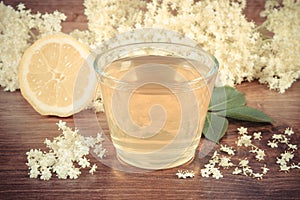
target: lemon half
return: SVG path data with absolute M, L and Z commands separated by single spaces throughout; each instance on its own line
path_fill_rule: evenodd
M 27 49 L 22 57 L 18 70 L 18 74 L 20 89 L 23 96 L 32 106 L 36 111 L 42 115 L 53 115 L 62 117 L 66 117 L 80 111 L 86 107 L 93 98 L 97 84 L 96 75 L 92 63 L 89 48 L 72 37 L 64 34 L 57 34 L 44 37 L 36 41 L 32 46 Z

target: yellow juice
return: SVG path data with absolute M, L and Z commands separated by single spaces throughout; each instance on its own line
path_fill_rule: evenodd
M 112 140 L 117 152 L 119 158 L 127 163 L 137 167 L 149 169 L 158 169 L 169 168 L 184 164 L 193 158 L 200 139 L 210 98 L 210 92 L 206 80 L 202 78 L 202 74 L 206 74 L 210 69 L 198 61 L 188 59 L 184 59 L 180 57 L 168 56 L 147 55 L 123 58 L 113 62 L 106 67 L 104 71 L 107 76 L 101 76 L 100 81 L 102 93 L 104 100 L 104 106 Z

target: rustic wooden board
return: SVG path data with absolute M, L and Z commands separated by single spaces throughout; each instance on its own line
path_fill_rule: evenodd
M 82 170 L 82 175 L 76 180 L 59 180 L 55 177 L 49 181 L 44 181 L 29 178 L 25 153 L 32 148 L 44 148 L 43 142 L 45 138 L 52 138 L 59 135 L 56 124 L 60 118 L 54 117 L 41 116 L 35 112 L 18 91 L 12 93 L 0 91 L 0 199 L 300 199 L 300 170 L 294 170 L 289 173 L 278 172 L 279 168 L 275 163 L 276 157 L 282 149 L 271 150 L 266 147 L 267 140 L 275 133 L 281 132 L 288 126 L 294 129 L 293 141 L 299 145 L 300 137 L 300 82 L 298 81 L 284 94 L 279 94 L 256 82 L 242 84 L 236 88 L 245 93 L 248 105 L 262 110 L 277 121 L 274 125 L 230 121 L 230 125 L 225 137 L 222 139 L 222 143 L 234 146 L 237 136 L 236 129 L 241 126 L 248 127 L 249 132 L 261 131 L 263 135 L 263 140 L 256 144 L 266 150 L 267 157 L 265 161 L 271 171 L 261 180 L 256 180 L 248 177 L 232 175 L 230 170 L 223 170 L 224 178 L 219 180 L 200 177 L 200 170 L 208 160 L 217 146 L 202 138 L 195 160 L 189 164 L 178 168 L 142 173 L 128 173 L 115 170 L 102 164 L 93 157 L 90 157 L 91 161 L 98 164 L 98 170 L 94 175 L 88 174 L 87 170 Z M 57 0 L 47 1 L 29 0 L 23 2 L 34 11 L 49 12 L 57 9 L 67 14 L 69 18 L 64 24 L 64 31 L 69 32 L 75 27 L 82 29 L 87 28 L 86 21 L 83 11 L 82 1 L 70 0 L 61 1 Z M 262 19 L 258 18 L 258 11 L 263 5 L 261 0 L 249 1 L 249 8 L 244 12 L 260 24 Z M 180 180 L 175 175 L 178 169 L 189 169 L 195 171 L 196 177 L 192 179 Z M 257 163 L 245 149 L 241 148 L 237 152 L 240 158 L 249 157 L 254 169 L 260 170 L 261 163 Z M 108 132 L 105 118 L 103 114 L 99 114 L 98 118 L 106 133 Z M 64 118 L 70 126 L 74 126 L 74 117 Z M 15 6 L 19 1 L 12 0 L 4 3 Z M 300 162 L 299 149 L 296 154 L 295 161 Z

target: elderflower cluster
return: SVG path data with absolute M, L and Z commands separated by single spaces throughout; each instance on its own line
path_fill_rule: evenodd
M 278 1 L 268 0 L 265 5 L 265 9 L 261 14 L 262 17 L 266 17 L 266 21 L 260 26 L 270 32 L 274 35 L 271 37 L 264 38 L 261 43 L 260 54 L 260 59 L 258 65 L 262 66 L 261 70 L 258 73 L 260 83 L 268 83 L 271 89 L 275 89 L 282 93 L 293 84 L 292 83 L 300 77 L 300 59 L 299 55 L 300 49 L 300 1 L 283 0 L 281 6 Z
M 261 166 L 262 171 L 261 173 L 257 173 L 253 171 L 253 170 L 249 164 L 249 160 L 247 158 L 241 159 L 239 159 L 239 163 L 235 164 L 231 162 L 231 158 L 223 155 L 222 156 L 217 152 L 219 151 L 215 151 L 212 157 L 209 161 L 201 171 L 202 178 L 203 177 L 208 177 L 212 174 L 212 177 L 218 179 L 223 178 L 223 175 L 220 169 L 221 166 L 224 169 L 228 169 L 234 166 L 234 170 L 232 172 L 233 175 L 240 175 L 249 176 L 258 179 L 258 180 L 263 178 L 263 175 L 267 174 L 267 173 L 269 169 L 268 169 L 265 164 L 262 168 Z M 222 152 L 224 152 L 230 155 L 234 156 L 236 154 L 232 154 L 232 151 L 236 151 L 232 148 L 234 147 L 229 147 L 221 145 L 220 150 Z
M 85 12 L 88 19 L 88 24 L 89 30 L 93 33 L 94 43 L 100 43 L 123 32 L 143 28 L 155 28 L 172 30 L 183 34 L 196 41 L 206 50 L 215 55 L 220 64 L 218 79 L 217 83 L 232 86 L 246 80 L 250 81 L 257 78 L 261 83 L 267 83 L 270 89 L 275 89 L 282 93 L 299 77 L 299 58 L 298 54 L 300 46 L 299 32 L 300 30 L 300 1 L 283 0 L 282 7 L 277 8 L 277 1 L 271 0 L 267 0 L 265 7 L 265 11 L 261 14 L 267 17 L 266 21 L 261 27 L 257 27 L 254 22 L 247 20 L 243 12 L 246 5 L 246 0 L 204 0 L 200 1 L 182 0 L 143 1 L 137 0 L 129 1 L 107 0 L 84 0 Z M 266 39 L 262 29 L 265 28 L 274 33 L 274 37 Z M 89 43 L 93 43 L 93 38 L 90 38 Z
M 247 128 L 241 127 L 237 129 L 238 131 L 239 136 L 237 142 L 237 146 L 240 146 L 251 147 L 251 151 L 250 149 L 249 152 L 252 153 L 256 154 L 255 157 L 258 161 L 260 161 L 264 160 L 265 154 L 264 150 L 261 149 L 256 146 L 257 145 L 252 144 L 252 139 L 251 141 L 252 136 L 248 135 L 248 131 Z M 261 133 L 253 132 L 254 139 L 261 140 Z
M 201 169 L 201 176 L 204 177 L 210 177 L 210 174 L 213 178 L 218 179 L 223 178 L 223 176 L 218 166 L 217 165 L 220 161 L 219 155 L 217 151 L 215 151 L 213 155 L 209 161 L 209 163 L 205 165 L 205 168 Z
M 253 169 L 249 166 L 249 162 L 247 158 L 246 158 L 239 161 L 238 167 L 236 167 L 232 173 L 232 174 L 236 175 L 240 175 L 249 176 L 255 178 L 259 180 L 263 178 L 263 176 L 267 174 L 269 170 L 266 166 L 265 163 L 263 167 L 261 167 L 262 172 L 260 173 L 253 172 Z
M 43 14 L 38 13 L 33 15 L 30 10 L 25 10 L 24 4 L 20 3 L 15 11 L 11 6 L 6 6 L 1 0 L 0 5 L 0 46 L 1 44 L 0 53 L 0 86 L 4 88 L 4 90 L 9 91 L 14 91 L 19 88 L 18 81 L 18 66 L 22 56 L 24 52 L 36 39 L 41 37 L 45 35 L 61 31 L 61 22 L 67 19 L 65 15 L 55 10 L 52 14 L 47 13 Z
M 96 138 L 91 137 L 84 137 L 78 133 L 77 129 L 73 130 L 66 125 L 66 123 L 60 120 L 58 124 L 59 130 L 63 131 L 61 135 L 55 138 L 51 142 L 48 138 L 45 141 L 46 146 L 50 149 L 47 153 L 36 149 L 32 149 L 26 153 L 27 157 L 27 163 L 26 163 L 29 168 L 30 172 L 29 171 L 30 178 L 36 178 L 40 177 L 40 179 L 45 180 L 49 180 L 54 172 L 59 179 L 77 179 L 81 173 L 81 169 L 85 168 L 89 168 L 89 173 L 93 174 L 97 170 L 97 165 L 95 164 L 92 165 L 87 157 L 91 148 L 94 148 L 94 152 L 101 158 L 105 155 L 106 149 L 102 148 L 102 144 L 103 140 L 102 135 L 98 133 Z
M 235 149 L 226 145 L 220 144 L 219 152 L 215 151 L 213 155 L 207 164 L 205 164 L 203 169 L 201 169 L 201 173 L 202 177 L 210 177 L 210 175 L 214 178 L 219 179 L 223 177 L 223 175 L 220 168 L 225 169 L 229 169 L 234 166 L 234 170 L 232 172 L 233 175 L 242 175 L 254 178 L 259 180 L 263 178 L 263 176 L 267 174 L 269 170 L 265 163 L 261 168 L 261 172 L 255 172 L 249 164 L 250 163 L 247 157 L 237 160 L 240 162 L 236 163 L 231 162 L 231 158 L 235 155 Z M 279 157 L 276 158 L 276 162 L 280 167 L 279 171 L 288 172 L 292 169 L 300 169 L 300 163 L 296 164 L 293 161 L 297 149 L 297 145 L 290 143 L 291 137 L 294 133 L 293 128 L 286 128 L 282 134 L 272 134 L 272 140 L 269 140 L 267 144 L 271 148 L 276 148 L 280 145 L 286 145 L 284 152 L 281 152 Z M 256 160 L 260 162 L 260 161 L 264 160 L 266 155 L 264 150 L 253 144 L 251 139 L 259 140 L 263 139 L 262 138 L 261 132 L 254 132 L 253 135 L 249 135 L 248 129 L 244 127 L 237 128 L 238 131 L 238 138 L 236 142 L 238 148 L 243 146 L 249 149 L 249 153 L 254 153 Z M 222 152 L 232 157 L 225 156 L 220 154 Z
M 225 84 L 232 85 L 236 83 L 240 83 L 245 79 L 250 81 L 254 78 L 255 68 L 255 61 L 258 56 L 257 54 L 259 33 L 255 31 L 255 24 L 248 21 L 243 13 L 246 4 L 245 0 L 234 1 L 220 0 L 209 0 L 197 1 L 183 0 L 144 1 L 136 0 L 132 1 L 104 0 L 85 0 L 85 13 L 88 19 L 88 24 L 89 30 L 95 34 L 95 42 L 99 43 L 106 39 L 116 36 L 119 33 L 141 28 L 151 28 L 172 30 L 183 34 L 196 41 L 205 49 L 217 57 L 220 63 L 220 81 Z
M 279 171 L 288 172 L 292 169 L 300 169 L 300 163 L 297 164 L 293 163 L 289 165 L 289 161 L 290 163 L 294 157 L 294 154 L 295 152 L 298 148 L 296 144 L 294 144 L 290 143 L 290 135 L 291 137 L 294 133 L 293 129 L 291 128 L 286 128 L 283 134 L 273 134 L 272 139 L 273 140 L 269 140 L 267 145 L 271 147 L 272 148 L 278 148 L 280 145 L 283 149 L 285 145 L 286 146 L 285 150 L 279 155 L 281 156 L 276 158 L 276 163 L 279 165 L 280 169 Z

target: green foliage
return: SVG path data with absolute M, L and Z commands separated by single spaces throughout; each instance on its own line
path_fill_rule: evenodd
M 244 94 L 236 90 L 235 88 L 227 86 L 223 87 L 215 87 L 212 94 L 210 103 L 203 130 L 203 133 L 206 138 L 214 142 L 218 143 L 220 139 L 224 136 L 228 127 L 228 120 L 225 118 L 230 118 L 243 121 L 247 121 L 263 123 L 271 123 L 273 119 L 261 111 L 251 107 L 246 106 L 246 100 Z

